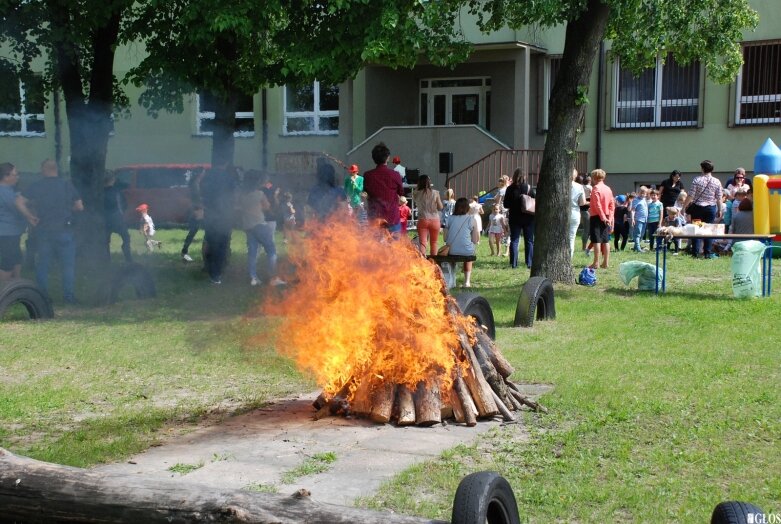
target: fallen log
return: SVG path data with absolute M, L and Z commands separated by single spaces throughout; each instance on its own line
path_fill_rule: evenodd
M 505 421 L 515 421 L 516 419 L 510 411 L 504 404 L 497 394 L 492 389 L 492 393 L 497 406 Z
M 212 487 L 169 479 L 153 479 L 132 475 L 110 475 L 77 468 L 52 464 L 18 456 L 0 448 L 0 504 L 2 521 L 38 522 L 129 523 L 183 523 L 198 522 L 276 524 L 310 523 L 425 524 L 447 524 L 439 521 L 321 503 L 312 501 L 304 489 L 296 496 L 290 496 L 235 490 L 216 490 Z
M 508 381 L 507 383 L 509 387 L 508 389 L 513 396 L 521 403 L 533 409 L 533 410 L 542 412 L 547 414 L 548 412 L 547 408 L 536 402 L 526 397 L 520 392 L 518 387 L 515 383 Z

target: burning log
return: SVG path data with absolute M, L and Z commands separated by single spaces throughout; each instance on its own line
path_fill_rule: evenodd
M 390 421 L 395 395 L 395 385 L 391 383 L 380 383 L 374 390 L 371 396 L 371 406 L 370 417 L 373 421 L 384 424 Z
M 479 342 L 474 345 L 473 349 L 474 353 L 484 377 L 502 403 L 506 405 L 510 402 L 507 399 L 508 394 L 506 385 L 502 376 L 497 371 L 484 350 L 483 346 Z M 511 409 L 513 407 L 510 403 L 507 407 Z
M 398 415 L 398 425 L 401 426 L 414 425 L 416 420 L 416 415 L 412 392 L 404 384 L 397 387 L 397 402 L 399 410 Z
M 495 369 L 503 378 L 507 378 L 515 371 L 513 367 L 501 353 L 498 349 L 493 341 L 484 331 L 480 330 L 476 333 L 477 341 L 490 359 Z
M 485 379 L 477 360 L 465 334 L 461 334 L 459 338 L 462 350 L 470 367 L 465 371 L 464 380 L 477 408 L 480 417 L 491 417 L 499 413 L 498 408 L 495 403 L 491 392 L 491 388 Z
M 422 426 L 430 426 L 441 422 L 441 402 L 439 386 L 435 382 L 427 386 L 424 382 L 420 382 L 413 396 L 415 406 L 416 418 L 416 424 Z

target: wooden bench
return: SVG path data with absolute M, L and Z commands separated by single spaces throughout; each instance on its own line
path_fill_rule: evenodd
M 458 263 L 475 261 L 477 259 L 476 255 L 428 255 L 427 258 L 437 264 L 442 271 L 443 276 L 448 289 L 455 287 L 456 279 L 456 272 L 455 268 Z

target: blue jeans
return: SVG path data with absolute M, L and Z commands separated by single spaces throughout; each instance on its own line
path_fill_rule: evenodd
M 49 231 L 41 230 L 35 232 L 38 251 L 36 269 L 36 280 L 38 285 L 44 293 L 48 295 L 48 285 L 49 267 L 54 254 L 58 259 L 61 267 L 62 275 L 63 297 L 66 302 L 74 301 L 75 268 L 76 250 L 74 237 L 72 231 L 68 230 Z
M 528 269 L 532 266 L 534 235 L 534 222 L 523 225 L 518 224 L 514 225 L 510 224 L 510 264 L 511 268 L 518 268 L 518 258 L 519 242 L 521 234 L 523 234 L 524 240 L 525 263 Z
M 646 222 L 636 222 L 633 228 L 633 233 L 634 251 L 641 251 L 641 239 L 645 231 L 646 226 Z
M 662 238 L 655 236 L 656 231 L 660 225 L 660 222 L 656 222 L 646 223 L 646 230 L 650 241 L 649 248 L 650 250 L 654 250 L 656 243 L 661 248 L 662 242 Z
M 268 277 L 275 276 L 277 258 L 272 227 L 267 224 L 257 224 L 253 229 L 246 230 L 248 253 L 248 266 L 249 276 L 253 279 L 257 279 L 257 264 L 258 250 L 259 246 L 263 247 L 267 256 Z
M 717 208 L 715 205 L 711 206 L 703 206 L 691 204 L 688 209 L 689 212 L 693 221 L 698 219 L 705 223 L 714 223 L 717 213 Z M 698 255 L 701 245 L 703 248 L 703 255 L 706 257 L 711 254 L 712 245 L 713 239 L 693 239 L 693 253 L 695 257 Z

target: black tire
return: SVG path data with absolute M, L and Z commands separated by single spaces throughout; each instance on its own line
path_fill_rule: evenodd
M 24 279 L 14 279 L 5 284 L 0 290 L 0 318 L 3 316 L 8 308 L 15 304 L 22 304 L 26 309 L 31 320 L 48 319 L 53 318 L 53 309 L 50 301 L 35 283 Z
M 486 299 L 477 293 L 466 292 L 455 295 L 456 301 L 461 311 L 464 315 L 473 317 L 478 326 L 485 326 L 485 333 L 493 340 L 495 340 L 496 334 L 495 323 L 493 313 L 490 305 Z
M 534 320 L 554 320 L 556 315 L 555 310 L 554 291 L 552 282 L 548 278 L 536 276 L 531 278 L 523 285 L 516 309 L 514 324 L 515 327 L 532 327 Z
M 121 292 L 125 286 L 131 286 L 135 293 L 135 297 L 138 299 L 152 298 L 156 296 L 156 288 L 154 280 L 150 272 L 142 265 L 136 263 L 132 263 L 121 267 L 113 273 L 110 283 L 107 303 L 112 304 L 117 302 Z
M 747 524 L 750 522 L 755 523 L 762 522 L 762 518 L 757 518 L 756 515 L 763 515 L 764 511 L 753 504 L 737 501 L 726 501 L 718 504 L 714 509 L 711 519 L 711 524 Z M 755 516 L 749 520 L 749 515 Z
M 496 472 L 478 472 L 466 476 L 460 483 L 455 494 L 450 524 L 520 524 L 520 519 L 514 494 L 508 482 Z

